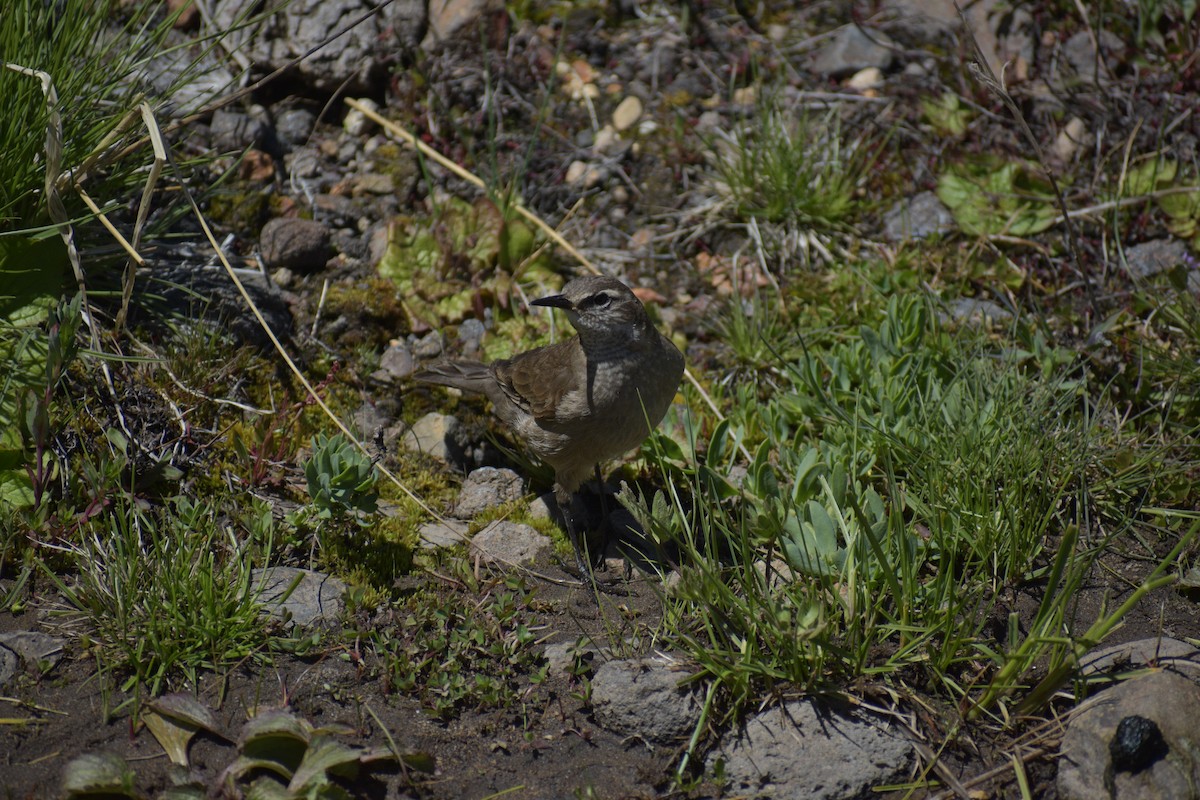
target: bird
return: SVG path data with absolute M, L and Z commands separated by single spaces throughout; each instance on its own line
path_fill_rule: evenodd
M 467 360 L 437 363 L 413 375 L 415 380 L 485 395 L 491 402 L 494 415 L 518 436 L 528 450 L 555 470 L 555 497 L 563 518 L 582 579 L 593 575 L 571 515 L 572 497 L 593 470 L 599 476 L 599 465 L 641 445 L 664 417 L 677 392 L 685 368 L 684 357 L 677 347 L 653 325 L 640 299 L 623 283 L 614 277 L 590 275 L 571 279 L 558 294 L 531 301 L 531 305 L 564 310 L 577 335 L 567 340 L 489 363 Z

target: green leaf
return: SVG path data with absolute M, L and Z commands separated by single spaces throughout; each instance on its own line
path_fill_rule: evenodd
M 66 798 L 138 798 L 139 794 L 135 790 L 134 785 L 135 775 L 123 758 L 113 753 L 88 753 L 77 757 L 67 764 L 63 771 L 62 790 Z
M 340 743 L 329 737 L 316 735 L 311 742 L 298 769 L 293 776 L 288 788 L 295 795 L 310 792 L 313 788 L 328 783 L 328 775 L 336 775 L 340 777 L 353 778 L 357 775 L 361 752 L 357 749 Z
M 1036 174 L 1033 167 L 1014 162 L 1002 162 L 990 157 L 952 165 L 939 178 L 936 193 L 951 212 L 960 228 L 970 235 L 995 235 L 1028 236 L 1045 230 L 1053 224 L 1057 211 L 1051 187 Z

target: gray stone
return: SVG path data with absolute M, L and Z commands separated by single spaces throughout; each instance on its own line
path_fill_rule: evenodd
M 146 67 L 145 73 L 155 91 L 169 98 L 162 112 L 177 119 L 194 113 L 217 98 L 227 95 L 235 86 L 236 78 L 217 58 L 214 53 L 205 53 L 198 58 L 187 48 L 167 48 L 152 59 Z
M 275 218 L 267 222 L 260 234 L 260 248 L 264 262 L 269 270 L 285 267 L 294 271 L 310 273 L 323 268 L 332 254 L 329 229 L 319 222 L 296 218 Z
M 300 56 L 307 56 L 292 67 L 295 77 L 316 92 L 332 92 L 338 89 L 358 94 L 370 92 L 385 75 L 388 64 L 414 51 L 426 22 L 423 0 L 397 0 L 380 8 L 379 12 L 363 17 L 371 6 L 358 0 L 293 0 L 255 24 L 245 25 L 258 5 L 257 0 L 217 0 L 213 5 L 214 26 L 228 35 L 228 42 L 262 69 L 270 70 L 288 66 Z M 330 41 L 333 35 L 345 31 Z
M 723 761 L 728 793 L 756 797 L 803 800 L 842 800 L 870 795 L 871 787 L 888 782 L 906 771 L 913 758 L 912 743 L 894 726 L 861 713 L 836 709 L 813 698 L 793 701 L 750 718 L 736 737 L 722 743 L 709 758 L 709 767 L 713 768 L 718 760 Z
M 1146 278 L 1187 263 L 1189 258 L 1188 247 L 1184 241 L 1172 238 L 1163 238 L 1149 241 L 1125 248 L 1124 253 L 1126 268 L 1131 276 L 1137 278 Z
M 1080 674 L 1085 676 L 1142 669 L 1148 666 L 1169 669 L 1195 679 L 1200 679 L 1200 650 L 1184 641 L 1166 636 L 1138 640 L 1110 646 L 1089 652 L 1079 663 Z
M 219 109 L 214 112 L 210 125 L 211 136 L 214 145 L 218 150 L 229 151 L 240 151 L 250 147 L 261 147 L 272 138 L 272 133 L 269 125 L 262 114 L 252 115 L 226 109 Z
M 283 111 L 277 116 L 275 126 L 277 139 L 289 148 L 300 146 L 308 142 L 315 128 L 317 117 L 313 112 L 303 108 L 294 108 Z
M 475 318 L 468 318 L 459 325 L 458 336 L 464 355 L 470 356 L 479 352 L 486 329 L 483 322 Z
M 465 522 L 449 519 L 427 522 L 418 528 L 418 534 L 420 538 L 420 546 L 426 549 L 433 549 L 451 547 L 466 542 L 468 526 Z
M 37 631 L 17 631 L 0 634 L 0 645 L 14 652 L 29 666 L 39 669 L 42 665 L 51 666 L 57 665 L 62 659 L 65 640 Z
M 1012 316 L 1010 311 L 992 301 L 974 298 L 957 298 L 949 304 L 948 317 L 953 320 L 975 324 L 1005 322 L 1011 320 Z
M 289 620 L 303 627 L 317 626 L 332 627 L 340 624 L 340 617 L 344 608 L 343 598 L 348 586 L 339 579 L 314 571 L 290 567 L 271 567 L 264 569 L 255 569 L 252 574 L 253 585 L 258 594 L 257 601 L 261 603 L 272 618 L 283 621 Z
M 884 0 L 880 7 L 881 11 L 894 17 L 894 21 L 889 28 L 897 37 L 923 43 L 935 42 L 940 38 L 954 32 L 961 23 L 953 0 Z
M 551 547 L 551 540 L 529 525 L 503 520 L 492 523 L 476 534 L 470 541 L 469 548 L 471 555 L 493 565 L 502 566 L 523 567 L 532 565 L 541 550 Z
M 680 686 L 691 674 L 676 661 L 668 657 L 658 657 L 608 661 L 599 667 L 591 681 L 593 710 L 597 723 L 607 729 L 626 736 L 635 736 L 648 742 L 659 744 L 671 744 L 689 737 L 700 718 L 701 702 L 694 686 Z
M 582 661 L 591 662 L 598 653 L 597 649 L 589 644 L 577 642 L 546 644 L 543 655 L 547 662 L 548 671 L 549 675 L 571 675 L 577 659 Z
M 884 216 L 884 237 L 890 241 L 902 241 L 912 239 L 918 239 L 955 230 L 956 226 L 952 214 L 938 198 L 934 192 L 924 191 L 912 197 L 899 200 Z
M 471 519 L 483 512 L 520 498 L 523 494 L 523 482 L 519 475 L 509 469 L 489 467 L 482 467 L 471 472 L 464 482 L 454 508 L 454 516 L 461 519 Z
M 403 436 L 402 445 L 407 451 L 424 453 L 443 461 L 457 463 L 462 460 L 465 446 L 465 435 L 462 425 L 456 417 L 435 412 L 430 412 L 419 419 Z
M 436 331 L 431 331 L 413 343 L 413 351 L 416 356 L 423 359 L 429 359 L 438 357 L 442 354 L 444 347 L 441 334 Z
M 812 69 L 821 74 L 836 78 L 844 77 L 869 67 L 875 67 L 885 71 L 893 64 L 895 48 L 892 41 L 887 35 L 877 31 L 866 32 L 856 25 L 849 25 L 842 28 L 823 46 L 814 55 L 811 64 Z
M 416 360 L 411 348 L 407 342 L 401 341 L 387 348 L 380 357 L 380 368 L 377 372 L 378 378 L 394 380 L 409 377 L 416 369 Z
M 1124 57 L 1126 47 L 1121 38 L 1107 30 L 1101 29 L 1095 32 L 1103 56 L 1098 59 L 1091 32 L 1081 31 L 1070 37 L 1062 46 L 1063 53 L 1066 59 L 1075 70 L 1081 80 L 1087 83 L 1107 83 L 1110 77 L 1107 65 L 1120 62 Z
M 0 687 L 6 686 L 16 675 L 20 666 L 20 659 L 14 651 L 5 646 L 0 645 Z
M 1165 800 L 1177 798 L 1196 798 L 1200 779 L 1200 737 L 1197 726 L 1200 715 L 1200 687 L 1185 677 L 1166 671 L 1156 671 L 1120 683 L 1088 700 L 1073 715 L 1060 745 L 1061 757 L 1058 762 L 1057 788 L 1061 800 L 1092 800 L 1097 797 L 1115 800 Z M 1136 771 L 1114 768 L 1110 746 L 1121 721 L 1133 716 L 1141 717 L 1157 726 L 1166 747 Z

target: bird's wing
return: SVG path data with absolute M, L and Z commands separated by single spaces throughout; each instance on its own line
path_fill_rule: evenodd
M 480 362 L 463 360 L 438 363 L 416 373 L 412 376 L 415 381 L 453 387 L 466 391 L 481 393 L 486 393 L 490 377 L 487 365 Z
M 573 338 L 567 341 L 529 351 L 508 359 L 495 362 L 490 368 L 501 390 L 508 400 L 539 421 L 554 421 L 563 397 L 574 390 L 582 390 L 586 377 L 586 364 L 578 338 Z

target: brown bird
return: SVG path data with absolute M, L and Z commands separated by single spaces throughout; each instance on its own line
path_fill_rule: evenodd
M 677 391 L 685 367 L 679 350 L 653 326 L 641 301 L 621 281 L 605 276 L 587 276 L 568 281 L 560 294 L 533 301 L 533 305 L 563 308 L 579 336 L 488 364 L 475 361 L 456 361 L 437 364 L 413 376 L 416 380 L 483 394 L 493 402 L 493 413 L 523 439 L 530 451 L 555 469 L 556 495 L 583 578 L 590 574 L 571 515 L 571 497 L 594 469 L 599 475 L 599 464 L 639 446 L 664 416 Z

